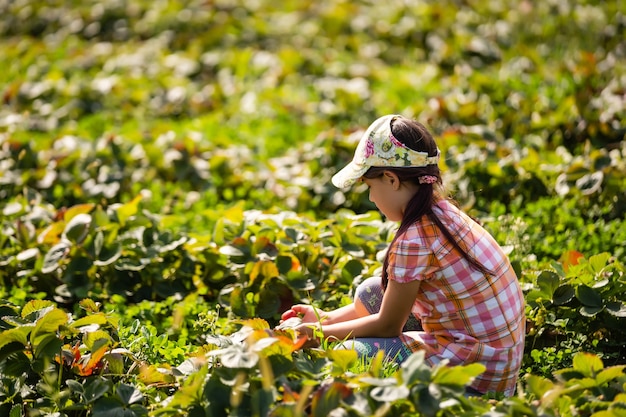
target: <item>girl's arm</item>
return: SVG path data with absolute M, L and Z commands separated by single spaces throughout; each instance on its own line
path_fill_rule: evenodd
M 400 335 L 414 303 L 420 286 L 420 281 L 412 281 L 408 283 L 399 283 L 393 280 L 389 280 L 388 285 L 383 297 L 381 308 L 378 313 L 364 316 L 359 316 L 353 307 L 352 314 L 345 316 L 350 318 L 340 322 L 336 321 L 322 322 L 322 331 L 325 338 L 329 337 L 340 340 L 358 337 L 395 337 Z M 318 323 L 304 323 L 298 327 L 299 331 L 313 338 L 313 331 L 311 327 L 319 327 Z
M 310 305 L 295 305 L 291 307 L 291 309 L 282 314 L 282 319 L 285 320 L 291 317 L 301 316 L 303 322 L 312 323 L 321 321 L 324 324 L 338 323 L 343 321 L 352 320 L 359 317 L 359 313 L 355 307 L 354 303 L 349 304 L 329 312 L 325 312 Z

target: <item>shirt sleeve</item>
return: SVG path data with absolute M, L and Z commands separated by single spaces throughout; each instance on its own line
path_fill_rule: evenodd
M 420 239 L 407 237 L 401 237 L 395 241 L 393 245 L 389 249 L 389 260 L 387 272 L 388 278 L 400 283 L 405 283 L 417 280 L 423 281 L 430 278 L 439 268 L 439 263 L 431 248 Z

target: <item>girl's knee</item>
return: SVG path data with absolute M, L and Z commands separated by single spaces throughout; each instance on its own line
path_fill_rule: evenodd
M 382 303 L 383 293 L 382 283 L 380 277 L 369 277 L 358 285 L 355 291 L 354 299 L 356 308 L 358 309 L 363 308 L 370 314 L 378 312 Z
M 373 276 L 375 277 L 370 277 L 359 283 L 355 291 L 355 298 L 364 297 L 368 297 L 369 294 L 373 293 L 378 294 L 382 294 L 383 291 L 382 286 L 381 277 L 377 276 Z

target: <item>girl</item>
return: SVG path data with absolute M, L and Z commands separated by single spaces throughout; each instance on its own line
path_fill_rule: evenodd
M 315 333 L 322 333 L 325 338 L 344 340 L 361 355 L 374 356 L 379 349 L 400 363 L 415 351 L 424 350 L 427 362 L 434 365 L 447 358 L 451 366 L 479 362 L 486 366 L 486 371 L 475 379 L 469 387 L 470 392 L 482 394 L 489 392 L 512 395 L 515 389 L 524 348 L 524 299 L 516 276 L 506 255 L 488 232 L 443 196 L 441 175 L 438 165 L 440 153 L 432 136 L 424 126 L 417 122 L 397 115 L 386 115 L 374 121 L 361 138 L 352 161 L 331 179 L 335 187 L 346 188 L 361 180 L 369 187 L 369 198 L 389 220 L 401 222 L 399 228 L 390 244 L 383 263 L 382 277 L 369 278 L 357 287 L 353 303 L 329 312 L 322 312 L 308 305 L 295 305 L 283 314 L 283 320 L 298 315 L 303 319 L 297 330 L 313 339 Z

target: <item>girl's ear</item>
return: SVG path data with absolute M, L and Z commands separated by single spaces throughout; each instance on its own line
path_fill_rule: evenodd
M 396 173 L 392 171 L 387 171 L 387 170 L 383 172 L 383 178 L 386 182 L 392 186 L 394 190 L 396 190 L 400 188 L 400 180 Z

